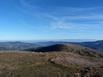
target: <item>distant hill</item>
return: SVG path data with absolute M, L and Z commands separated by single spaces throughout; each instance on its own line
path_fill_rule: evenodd
M 65 42 L 61 41 L 53 41 L 43 42 L 39 42 L 36 44 L 43 46 L 45 46 L 57 44 L 74 44 L 84 46 L 89 48 L 94 49 L 98 51 L 103 51 L 103 40 L 98 40 L 100 41 L 96 41 L 82 42 L 69 42 L 63 41 Z
M 84 42 L 78 43 L 77 44 L 91 48 L 99 51 L 103 51 L 103 40 L 99 40 L 101 41 L 88 42 Z
M 99 56 L 103 56 L 103 54 L 100 54 L 96 52 L 97 51 L 90 48 L 84 47 L 79 45 L 69 44 L 57 44 L 53 45 L 45 47 L 38 48 L 35 50 L 32 51 L 39 52 L 56 52 L 54 51 L 58 52 L 62 51 L 65 52 L 63 51 L 77 53 L 78 54 L 84 56 L 82 55 L 87 56 L 96 56 L 94 57 Z
M 34 49 L 38 47 L 39 47 L 39 45 L 31 43 L 18 42 L 0 42 L 0 50 L 23 50 L 31 48 L 35 48 Z

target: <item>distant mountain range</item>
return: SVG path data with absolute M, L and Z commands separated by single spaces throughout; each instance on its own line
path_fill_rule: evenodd
M 23 50 L 31 48 L 35 49 L 36 48 L 40 46 L 32 43 L 19 42 L 0 42 L 0 50 Z
M 76 44 L 80 44 L 80 45 L 88 47 L 96 50 L 103 51 L 103 40 L 99 40 L 101 41 L 88 42 L 84 42 L 78 43 Z
M 98 41 L 84 42 L 69 42 L 65 41 L 67 42 L 63 41 L 48 41 L 40 42 L 36 42 L 30 43 L 32 42 L 28 43 L 30 42 L 21 42 L 17 41 L 13 42 L 0 42 L 0 50 L 33 50 L 38 48 L 41 47 L 49 46 L 57 44 L 74 44 L 79 45 L 93 49 L 97 51 L 103 51 L 103 40 L 100 40 Z

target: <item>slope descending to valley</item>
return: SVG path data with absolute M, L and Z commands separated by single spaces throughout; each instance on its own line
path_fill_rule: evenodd
M 26 52 L 22 51 L 24 52 L 1 52 L 0 55 L 0 77 L 87 77 L 86 75 L 90 75 L 88 77 L 103 77 L 103 65 L 102 67 L 103 62 L 103 58 L 90 57 L 86 56 L 82 56 L 77 54 L 65 52 L 50 52 L 52 53 L 46 52 Z M 100 76 L 95 76 L 98 75 Z M 86 71 L 88 72 L 85 72 Z M 85 76 L 82 76 L 83 75 Z

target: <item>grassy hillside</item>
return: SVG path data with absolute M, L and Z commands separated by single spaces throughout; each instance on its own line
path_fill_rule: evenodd
M 56 44 L 54 45 L 48 46 L 39 48 L 35 50 L 31 49 L 31 51 L 40 52 L 56 52 L 54 51 L 58 52 L 62 51 L 66 52 L 70 52 L 78 54 L 83 56 L 87 56 L 98 57 L 103 57 L 103 54 L 98 52 L 97 51 L 90 48 L 85 47 L 83 46 L 72 44 Z
M 42 52 L 36 53 L 38 52 L 1 52 L 0 55 L 0 77 L 74 77 L 78 75 L 82 75 L 82 72 L 88 69 L 86 68 L 87 66 L 90 70 L 90 68 L 95 69 L 95 71 L 93 70 L 92 74 L 94 74 L 90 77 L 98 77 L 95 75 L 100 75 L 100 77 L 103 77 L 103 66 L 102 68 L 103 59 L 101 58 L 90 57 L 82 56 L 77 54 L 65 52 L 49 52 L 51 53 L 47 52 L 43 53 Z M 90 71 L 92 71 L 91 69 Z

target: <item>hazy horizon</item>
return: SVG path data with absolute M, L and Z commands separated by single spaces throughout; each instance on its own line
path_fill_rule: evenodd
M 10 41 L 16 40 L 14 41 L 21 40 L 45 40 L 62 39 L 91 39 L 102 40 L 103 38 L 103 9 L 103 1 L 101 0 L 1 0 L 0 3 L 0 40 L 12 40 Z
M 42 40 L 40 40 L 38 39 L 38 40 L 0 40 L 0 42 L 28 42 L 28 43 L 36 43 L 36 42 L 94 42 L 94 41 L 99 41 L 99 40 L 96 39 L 42 39 Z M 101 40 L 100 41 L 101 41 Z

